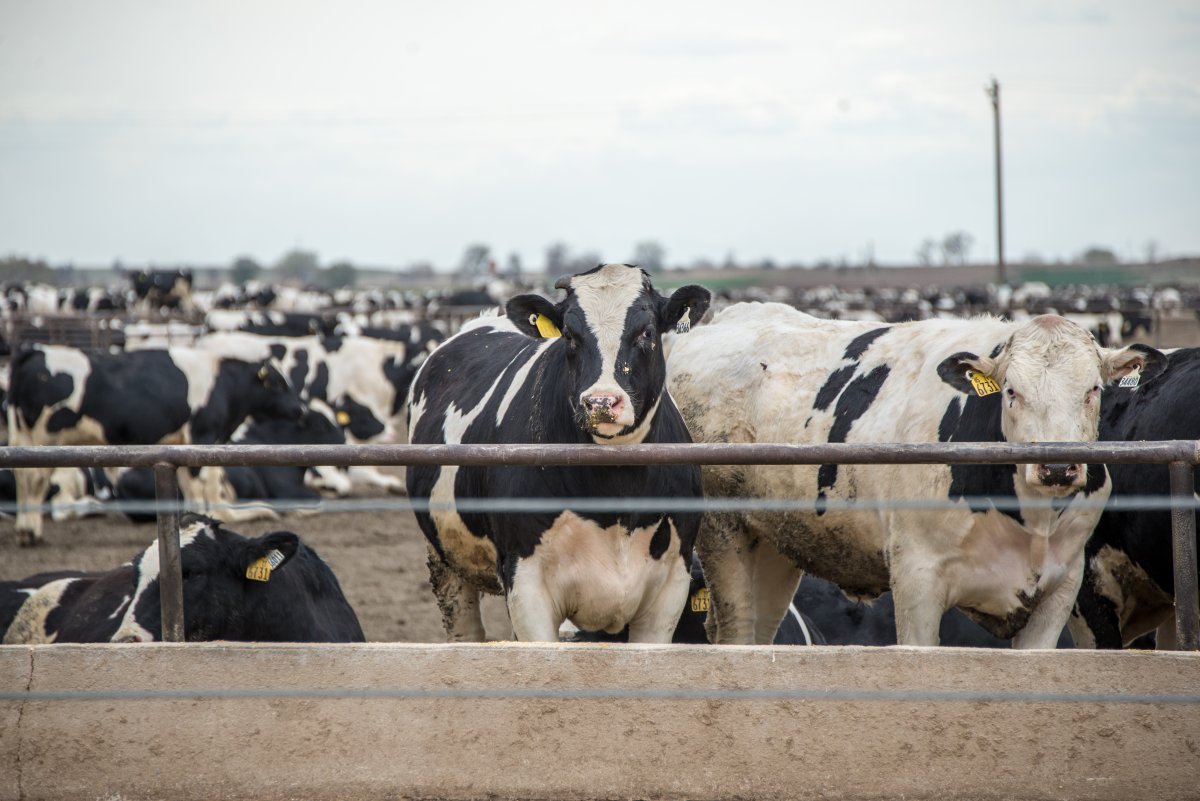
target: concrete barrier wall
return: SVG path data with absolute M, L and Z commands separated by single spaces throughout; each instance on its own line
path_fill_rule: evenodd
M 963 649 L 572 646 L 502 644 L 471 646 L 407 645 L 285 646 L 193 644 L 171 645 L 2 647 L 0 655 L 0 799 L 375 799 L 401 797 L 564 799 L 590 798 L 1061 799 L 1197 798 L 1200 792 L 1200 657 L 1194 654 L 976 651 Z

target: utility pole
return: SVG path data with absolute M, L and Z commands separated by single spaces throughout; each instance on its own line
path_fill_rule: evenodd
M 1008 284 L 1004 247 L 1003 208 L 1002 173 L 1000 110 L 1000 87 L 994 76 L 990 84 L 984 88 L 992 103 L 994 115 L 995 180 L 996 202 L 996 223 L 998 255 L 997 260 L 997 278 L 998 284 Z

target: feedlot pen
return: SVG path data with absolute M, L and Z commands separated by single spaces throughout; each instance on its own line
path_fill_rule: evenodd
M 396 643 L 356 645 L 191 644 L 0 647 L 0 799 L 71 798 L 988 798 L 1196 798 L 1200 772 L 1200 656 L 1173 652 L 1032 652 L 905 648 L 574 645 L 536 644 L 426 645 Z M 440 640 L 440 623 L 425 576 L 423 540 L 408 512 L 343 511 L 233 526 L 248 534 L 289 527 L 318 549 L 339 575 L 370 639 Z M 149 542 L 151 530 L 96 518 L 48 525 L 46 547 L 16 550 L 8 530 L 0 529 L 1 579 L 58 567 L 112 568 Z M 81 448 L 76 464 L 281 463 L 290 448 L 271 447 L 270 454 L 217 446 L 208 448 Z M 1197 443 L 1099 444 L 1081 461 L 1181 462 L 1189 480 Z M 340 463 L 402 464 L 416 457 L 413 445 L 340 448 Z M 957 461 L 1045 461 L 1047 446 L 1000 446 Z M 954 461 L 958 445 L 904 450 L 916 462 Z M 773 458 L 850 462 L 851 451 L 801 453 L 793 446 Z M 47 449 L 4 449 L 0 464 L 20 467 L 45 457 Z M 503 607 L 492 605 L 488 634 L 503 632 Z M 519 459 L 494 448 L 473 458 Z M 460 463 L 443 452 L 424 455 L 435 463 Z M 890 445 L 855 459 L 869 462 Z

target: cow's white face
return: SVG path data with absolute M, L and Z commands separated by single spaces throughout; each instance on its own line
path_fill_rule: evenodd
M 1165 360 L 1161 353 L 1141 345 L 1118 349 L 1099 348 L 1092 336 L 1080 326 L 1056 315 L 1040 315 L 1018 328 L 995 357 L 960 359 L 961 365 L 991 377 L 1000 387 L 1001 428 L 1005 441 L 1021 443 L 1050 442 L 1092 442 L 1098 438 L 1101 387 L 1135 371 L 1147 378 L 1157 372 Z M 1025 484 L 1057 494 L 1069 494 L 1086 486 L 1087 464 L 1032 464 L 1022 466 Z
M 642 441 L 656 412 L 665 381 L 665 362 L 661 336 L 687 316 L 689 326 L 699 320 L 708 307 L 711 294 L 700 286 L 684 286 L 667 298 L 655 291 L 647 274 L 639 268 L 622 264 L 610 264 L 558 281 L 555 287 L 567 290 L 568 296 L 557 305 L 535 295 L 516 296 L 507 305 L 507 316 L 522 331 L 532 336 L 541 336 L 533 319 L 541 314 L 561 331 L 562 345 L 551 351 L 551 358 L 564 360 L 569 405 L 580 429 L 591 435 L 595 442 L 621 444 Z

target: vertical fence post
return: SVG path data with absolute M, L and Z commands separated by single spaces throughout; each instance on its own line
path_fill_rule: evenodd
M 1179 650 L 1200 650 L 1200 608 L 1198 604 L 1196 530 L 1195 511 L 1193 507 L 1195 488 L 1192 465 L 1188 462 L 1176 461 L 1169 464 L 1172 501 L 1172 521 L 1176 630 Z
M 182 642 L 184 638 L 184 620 L 181 559 L 180 550 L 177 467 L 172 464 L 161 462 L 154 465 L 158 539 L 162 642 Z

